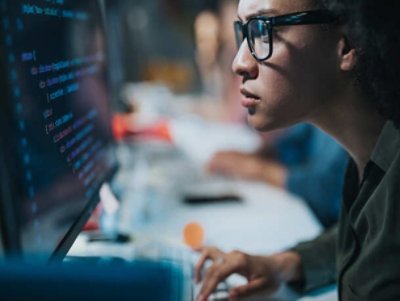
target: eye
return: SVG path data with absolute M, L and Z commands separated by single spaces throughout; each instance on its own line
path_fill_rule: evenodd
M 250 25 L 249 23 L 250 30 L 250 34 L 253 40 L 258 40 L 263 43 L 269 43 L 269 34 L 268 27 L 266 22 L 262 20 L 254 20 Z

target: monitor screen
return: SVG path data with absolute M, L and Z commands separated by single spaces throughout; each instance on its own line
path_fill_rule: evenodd
M 0 79 L 1 83 L 0 114 L 0 128 L 3 165 L 7 167 L 7 185 L 8 192 L 3 192 L 1 202 L 11 202 L 15 219 L 15 225 L 7 225 L 13 233 L 18 233 L 17 242 L 11 245 L 17 246 L 23 254 L 36 255 L 46 258 L 65 255 L 98 201 L 99 188 L 115 171 L 116 165 L 110 121 L 109 93 L 107 85 L 105 39 L 102 16 L 99 2 L 94 0 L 0 0 L 1 21 L 0 52 Z M 1 213 L 11 215 L 10 210 Z

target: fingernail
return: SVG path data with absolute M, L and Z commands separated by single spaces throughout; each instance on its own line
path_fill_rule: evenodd
M 200 294 L 197 299 L 197 301 L 204 301 L 204 296 L 201 294 Z

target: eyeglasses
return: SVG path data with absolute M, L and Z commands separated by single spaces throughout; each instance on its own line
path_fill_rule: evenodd
M 312 24 L 325 24 L 337 21 L 337 17 L 327 10 L 315 10 L 311 11 L 307 11 L 272 17 L 268 17 L 260 16 L 249 19 L 247 23 L 243 24 L 240 20 L 234 23 L 234 28 L 238 47 L 240 47 L 245 38 L 247 40 L 248 46 L 254 58 L 259 62 L 265 61 L 271 57 L 273 50 L 273 28 L 276 26 L 301 25 Z

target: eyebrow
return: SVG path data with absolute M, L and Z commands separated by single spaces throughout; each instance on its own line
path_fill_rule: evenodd
M 261 9 L 257 11 L 256 12 L 251 14 L 246 17 L 246 19 L 248 19 L 259 16 L 266 16 L 277 15 L 278 13 L 278 11 L 273 9 Z M 238 18 L 242 23 L 243 21 L 239 15 L 238 14 Z

